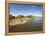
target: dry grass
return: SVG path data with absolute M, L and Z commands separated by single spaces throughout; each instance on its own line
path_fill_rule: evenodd
M 33 19 L 32 18 L 28 18 L 16 19 L 17 18 L 10 20 L 10 25 L 14 25 L 23 24 L 27 22 L 31 22 L 29 21 Z

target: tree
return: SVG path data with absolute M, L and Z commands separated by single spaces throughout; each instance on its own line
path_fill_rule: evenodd
M 28 15 L 29 18 L 33 16 L 32 15 Z
M 17 17 L 20 19 L 24 17 L 23 15 L 18 15 Z
M 15 17 L 16 16 L 9 15 L 9 19 L 14 19 Z

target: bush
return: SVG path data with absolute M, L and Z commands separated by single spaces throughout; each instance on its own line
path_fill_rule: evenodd
M 17 17 L 20 19 L 24 17 L 23 15 L 18 15 Z
M 15 17 L 16 16 L 9 15 L 9 19 L 14 19 Z
M 34 16 L 32 16 L 32 15 L 28 15 L 29 18 Z

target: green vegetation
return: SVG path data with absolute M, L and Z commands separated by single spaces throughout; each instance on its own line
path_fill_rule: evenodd
M 23 15 L 18 15 L 17 18 L 20 19 L 24 17 Z
M 15 16 L 9 15 L 9 18 L 10 20 L 15 18 Z
M 26 17 L 27 18 L 32 18 L 34 16 L 30 15 L 27 16 L 19 15 L 16 17 L 11 15 L 9 16 L 10 18 L 9 17 L 10 20 L 16 18 L 17 19 L 21 19 Z

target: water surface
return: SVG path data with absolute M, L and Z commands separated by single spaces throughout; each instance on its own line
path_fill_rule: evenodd
M 35 19 L 34 20 L 33 18 L 31 22 L 28 22 L 22 25 L 21 25 L 9 26 L 9 32 L 27 32 L 38 31 L 42 31 L 42 18 L 40 17 Z

